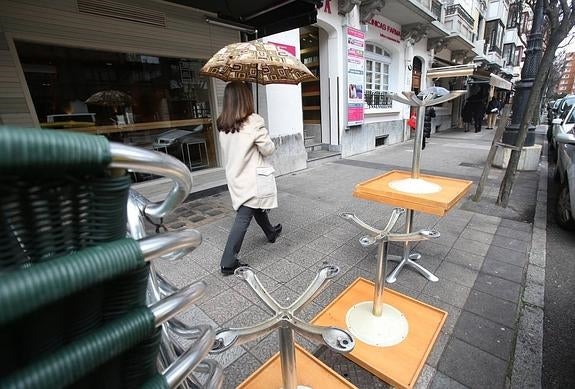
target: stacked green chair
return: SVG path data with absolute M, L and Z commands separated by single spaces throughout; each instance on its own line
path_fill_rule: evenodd
M 218 370 L 211 362 L 200 366 L 213 344 L 214 332 L 210 327 L 183 328 L 185 334 L 196 341 L 189 349 L 178 348 L 171 365 L 159 363 L 163 330 L 173 318 L 198 300 L 207 286 L 200 282 L 178 290 L 164 282 L 164 293 L 150 305 L 146 300 L 151 260 L 191 250 L 201 244 L 201 235 L 194 229 L 145 237 L 132 233 L 127 237 L 130 180 L 126 170 L 137 170 L 170 177 L 175 182 L 167 198 L 159 204 L 147 203 L 140 211 L 141 216 L 159 225 L 163 217 L 181 203 L 191 188 L 191 179 L 185 165 L 168 156 L 119 144 L 110 143 L 103 137 L 67 132 L 1 127 L 0 132 L 0 388 L 49 388 L 66 387 L 91 388 L 174 387 L 185 383 L 195 368 Z M 221 384 L 221 377 L 213 374 L 207 386 L 216 387 Z

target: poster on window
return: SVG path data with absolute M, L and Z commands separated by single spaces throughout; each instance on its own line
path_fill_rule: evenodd
M 349 27 L 346 28 L 347 36 L 347 73 L 348 109 L 347 126 L 363 125 L 364 117 L 364 73 L 365 61 L 364 57 L 365 41 L 364 34 L 362 31 Z

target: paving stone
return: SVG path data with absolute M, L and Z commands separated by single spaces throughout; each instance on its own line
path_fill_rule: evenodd
M 215 216 L 223 214 L 223 212 L 221 210 L 217 209 L 213 209 L 206 211 L 206 213 L 211 216 Z
M 478 276 L 473 288 L 491 295 L 497 297 L 504 299 L 513 303 L 518 303 L 521 291 L 521 285 L 517 283 L 487 274 L 482 272 Z
M 523 267 L 527 264 L 528 260 L 528 256 L 526 253 L 511 249 L 502 247 L 496 245 L 492 245 L 489 249 L 487 253 L 486 257 L 521 267 Z
M 523 253 L 529 253 L 530 247 L 530 242 L 527 242 L 513 238 L 506 237 L 501 235 L 495 235 L 495 236 L 492 242 L 492 245 L 517 251 Z
M 249 348 L 249 352 L 258 360 L 262 363 L 264 363 L 279 351 L 279 346 L 278 331 L 276 330 L 266 336 L 255 345 Z
M 531 264 L 528 265 L 527 274 L 527 281 L 542 285 L 546 284 L 545 283 L 545 268 L 544 268 Z
M 501 223 L 502 219 L 499 217 L 483 214 L 477 213 L 473 213 L 473 215 L 470 221 L 470 223 L 477 222 L 489 223 L 491 224 L 498 225 Z
M 523 294 L 522 299 L 525 303 L 542 308 L 544 307 L 544 286 L 530 281 L 528 281 L 525 286 Z
M 512 281 L 518 283 L 522 282 L 523 278 L 524 268 L 503 262 L 490 258 L 486 258 L 483 264 L 481 271 L 485 273 L 489 274 Z
M 224 281 L 234 290 L 239 294 L 247 299 L 253 303 L 263 308 L 262 303 L 259 298 L 253 290 L 245 281 L 241 280 L 234 276 L 229 276 L 224 278 Z M 258 278 L 260 282 L 264 287 L 268 293 L 271 293 L 282 285 L 279 282 L 265 275 L 260 272 L 256 272 Z
M 202 221 L 206 219 L 206 217 L 202 215 L 194 215 L 189 217 L 189 221 L 194 222 L 192 223 L 197 223 Z
M 304 229 L 321 234 L 322 235 L 329 235 L 330 231 L 332 231 L 335 227 L 335 226 L 331 224 L 327 224 L 320 221 L 317 221 L 310 224 L 303 226 Z
M 504 360 L 508 360 L 510 355 L 514 338 L 514 331 L 506 327 L 492 321 L 469 312 L 465 311 L 461 313 L 453 334 L 459 339 L 479 348 Z
M 505 227 L 521 231 L 530 232 L 531 232 L 532 225 L 530 223 L 522 222 L 506 219 L 502 219 L 500 225 L 501 227 Z
M 456 242 L 453 247 L 453 248 L 468 252 L 472 254 L 484 256 L 487 252 L 489 248 L 489 244 L 484 243 L 460 237 Z
M 446 231 L 439 231 L 440 233 L 440 237 L 436 239 L 433 240 L 434 243 L 442 245 L 451 248 L 457 240 L 459 238 L 460 234 L 461 233 L 457 232 L 456 233 L 445 230 Z
M 221 325 L 229 320 L 238 314 L 251 304 L 249 300 L 239 294 L 234 290 L 230 288 L 210 299 L 202 303 L 199 307 L 203 310 L 217 323 Z
M 266 238 L 265 245 L 265 249 L 270 252 L 280 257 L 286 257 L 290 254 L 299 250 L 303 245 L 301 242 L 295 242 L 291 240 L 281 236 L 277 238 L 276 243 L 270 244 Z
M 223 388 L 226 389 L 236 388 L 248 377 L 261 366 L 261 362 L 256 359 L 251 353 L 246 353 L 240 357 L 227 367 L 224 376 L 224 381 Z
M 478 274 L 478 272 L 476 271 L 460 265 L 451 263 L 447 261 L 444 261 L 435 272 L 435 274 L 441 280 L 445 278 L 470 288 L 473 287 Z
M 433 296 L 428 295 L 422 292 L 418 297 L 418 299 L 432 306 L 440 309 L 448 313 L 446 320 L 441 330 L 444 334 L 451 334 L 461 313 L 461 309 L 450 304 L 440 300 Z
M 487 233 L 494 234 L 497 230 L 499 225 L 495 224 L 472 220 L 467 226 L 467 228 Z
M 336 250 L 336 249 L 344 244 L 344 242 L 334 240 L 324 236 L 320 236 L 319 238 L 312 241 L 305 246 L 317 251 L 321 252 L 324 254 L 329 254 Z
M 438 365 L 438 371 L 466 386 L 473 388 L 505 388 L 506 362 L 492 355 L 456 338 L 452 338 L 446 348 Z
M 476 255 L 465 251 L 453 248 L 448 254 L 445 258 L 445 262 L 446 261 L 460 265 L 476 271 L 480 270 L 482 266 L 484 261 L 484 257 L 480 255 Z
M 480 242 L 486 244 L 490 244 L 494 237 L 494 235 L 490 233 L 480 231 L 471 229 L 470 228 L 466 228 L 462 233 L 460 237 L 464 239 L 467 239 Z
M 346 287 L 336 282 L 331 282 L 327 287 L 324 291 L 323 291 L 314 299 L 314 303 L 318 305 L 323 309 L 341 294 L 341 293 Z
M 462 384 L 453 379 L 438 371 L 437 371 L 433 378 L 429 389 L 465 389 L 469 387 Z
M 430 240 L 428 241 L 423 241 L 419 243 L 415 246 L 412 251 L 420 252 L 423 256 L 434 256 L 442 258 L 446 256 L 450 249 L 450 247 L 435 243 Z
M 464 286 L 448 280 L 441 280 L 438 282 L 429 282 L 424 289 L 422 293 L 444 302 L 448 303 L 462 309 L 465 304 L 465 302 L 470 292 L 470 288 Z
M 172 223 L 167 226 L 168 228 L 168 230 L 176 230 L 181 229 L 181 228 L 186 226 L 187 225 L 183 222 L 179 221 Z
M 426 363 L 435 368 L 436 368 L 438 363 L 445 348 L 450 337 L 450 335 L 445 333 L 441 331 L 435 342 L 427 359 Z
M 351 246 L 344 244 L 328 255 L 331 257 L 341 259 L 347 263 L 354 264 L 358 262 L 367 256 L 367 254 L 365 251 L 357 249 Z
M 286 307 L 292 304 L 301 294 L 295 291 L 286 285 L 281 285 L 273 291 L 269 293 L 280 306 Z
M 285 259 L 279 259 L 281 260 L 275 261 L 268 266 L 262 269 L 262 272 L 270 277 L 275 279 L 281 283 L 286 283 L 290 281 L 305 270 L 305 268 Z
M 286 238 L 291 240 L 295 242 L 300 242 L 304 245 L 322 236 L 319 233 L 300 228 L 297 228 L 286 232 L 285 229 L 282 233 Z
M 425 364 L 414 386 L 414 389 L 427 389 L 430 385 L 433 378 L 436 373 L 436 370 L 432 367 L 426 364 Z
M 525 231 L 513 229 L 506 227 L 499 226 L 496 232 L 496 235 L 499 235 L 520 240 L 527 242 L 530 242 L 532 237 L 531 231 Z
M 464 309 L 495 322 L 499 323 L 507 327 L 512 328 L 516 328 L 517 310 L 517 305 L 513 303 L 476 290 L 472 290 L 465 304 Z

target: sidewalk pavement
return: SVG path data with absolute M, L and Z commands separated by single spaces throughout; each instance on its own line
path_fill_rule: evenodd
M 509 206 L 504 210 L 494 204 L 504 171 L 492 168 L 481 203 L 471 201 L 495 131 L 485 130 L 478 134 L 454 130 L 433 135 L 422 153 L 421 172 L 473 180 L 474 184 L 465 198 L 443 218 L 417 213 L 413 228 L 433 227 L 442 233 L 439 239 L 419 243 L 412 249 L 423 254 L 420 263 L 439 277 L 439 282 L 433 283 L 408 268 L 403 269 L 396 282 L 388 287 L 447 311 L 449 316 L 416 384 L 421 388 L 495 388 L 536 386 L 541 363 L 536 354 L 541 341 L 532 333 L 537 333 L 542 303 L 541 273 L 544 269 L 544 258 L 540 259 L 541 247 L 535 248 L 537 257 L 530 256 L 533 240 L 544 247 L 545 225 L 538 210 L 539 224 L 533 229 L 536 205 L 545 204 L 544 191 L 538 190 L 539 172 L 522 172 L 518 174 Z M 373 280 L 375 275 L 375 248 L 365 249 L 357 242 L 362 232 L 336 216 L 342 211 L 353 212 L 369 224 L 384 227 L 392 210 L 391 206 L 354 198 L 352 192 L 355 184 L 393 169 L 410 170 L 413 142 L 383 147 L 355 157 L 328 163 L 278 178 L 279 208 L 270 212 L 271 222 L 283 224 L 283 233 L 275 244 L 269 244 L 255 222 L 251 224 L 241 251 L 241 259 L 255 269 L 263 284 L 278 302 L 286 304 L 302 294 L 321 265 L 326 263 L 338 265 L 341 273 L 306 309 L 301 316 L 309 321 L 359 276 Z M 183 204 L 168 224 L 174 228 L 185 226 L 197 228 L 203 235 L 203 245 L 179 262 L 159 262 L 158 270 L 179 287 L 197 280 L 205 280 L 209 287 L 203 300 L 181 319 L 190 323 L 207 323 L 217 328 L 247 326 L 270 317 L 257 297 L 244 282 L 234 276 L 224 277 L 219 273 L 219 263 L 234 216 L 228 192 L 224 192 Z M 279 350 L 276 331 L 266 337 L 232 349 L 215 357 L 225 368 L 225 388 L 234 388 Z M 297 336 L 298 342 L 360 388 L 388 388 L 386 384 L 346 359 Z M 390 245 L 391 254 L 400 254 L 400 245 Z M 404 230 L 399 222 L 396 231 Z

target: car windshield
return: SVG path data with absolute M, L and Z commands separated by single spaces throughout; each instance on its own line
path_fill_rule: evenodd
M 571 110 L 567 112 L 569 112 L 569 116 L 567 121 L 566 122 L 567 124 L 571 124 L 575 123 L 575 109 L 571 109 Z

